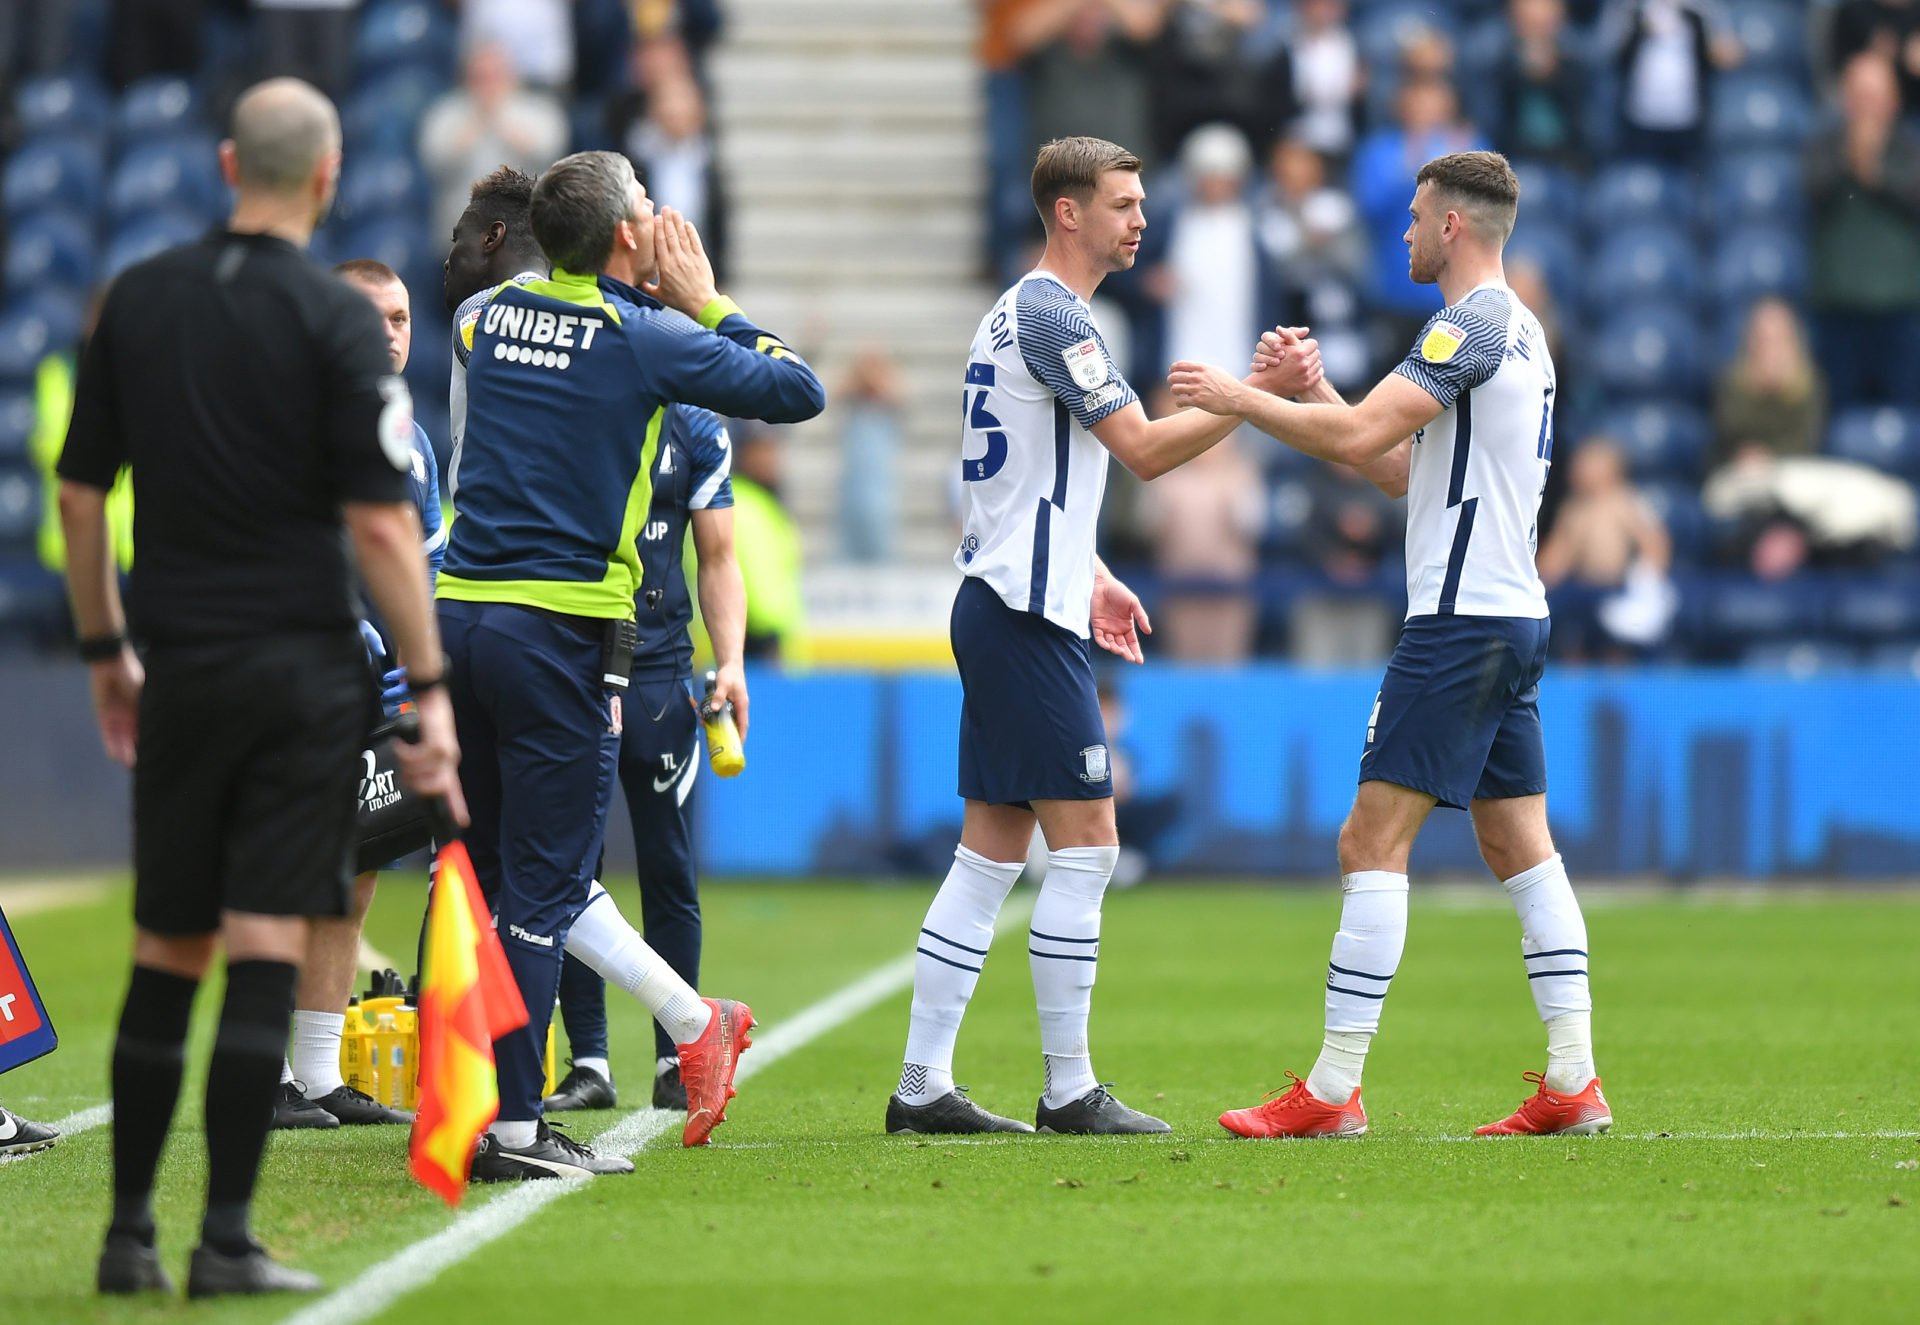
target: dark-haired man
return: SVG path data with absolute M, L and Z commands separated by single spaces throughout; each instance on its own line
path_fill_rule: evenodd
M 473 1162 L 476 1181 L 631 1172 L 625 1159 L 596 1156 L 550 1131 L 542 1120 L 542 1050 L 568 941 L 585 906 L 609 808 L 636 635 L 634 602 L 642 584 L 635 538 L 648 509 L 661 429 L 675 402 L 778 421 L 809 419 L 824 406 L 824 391 L 810 367 L 718 293 L 696 233 L 670 209 L 657 216 L 625 157 L 589 151 L 565 158 L 542 174 L 530 197 L 530 227 L 553 268 L 551 277 L 498 287 L 466 329 L 467 413 L 454 491 L 457 514 L 437 595 L 453 669 L 453 701 L 461 729 L 469 733 L 475 821 L 467 842 L 530 1016 L 529 1024 L 496 1044 L 501 1109 Z M 628 986 L 673 1033 L 690 1102 L 683 1143 L 700 1145 L 722 1117 L 752 1014 L 742 1003 L 702 999 L 649 949 L 619 936 L 620 951 L 601 958 L 630 966 Z
M 962 444 L 963 536 L 954 560 L 964 576 L 952 610 L 951 637 L 965 695 L 960 727 L 959 792 L 965 801 L 961 843 L 920 930 L 910 1025 L 901 1077 L 885 1113 L 888 1133 L 1031 1132 L 1027 1124 L 987 1112 L 954 1086 L 951 1064 L 958 1030 L 990 947 L 999 910 L 1023 868 L 1037 822 L 1048 846 L 1048 872 L 1032 913 L 1028 945 L 1041 1033 L 1045 1083 L 1035 1116 L 1038 1130 L 1079 1134 L 1165 1133 L 1169 1125 L 1123 1104 L 1100 1084 L 1092 1069 L 1087 1029 L 1099 947 L 1101 903 L 1119 858 L 1107 737 L 1096 692 L 1088 640 L 1131 662 L 1143 661 L 1138 634 L 1151 631 L 1140 601 L 1094 554 L 1109 452 L 1144 481 L 1162 475 L 1212 448 L 1238 425 L 1192 409 L 1152 422 L 1109 355 L 1087 302 L 1106 275 L 1133 267 L 1145 225 L 1139 157 L 1102 138 L 1078 137 L 1051 141 L 1038 154 L 1031 189 L 1048 237 L 1040 264 L 1004 293 L 978 326 L 966 368 Z M 1291 345 L 1260 387 L 1296 393 L 1320 380 L 1317 345 Z
M 532 232 L 528 214 L 536 178 L 504 164 L 472 185 L 469 203 L 453 227 L 449 252 L 443 266 L 443 299 L 453 319 L 453 365 L 449 384 L 450 430 L 449 493 L 457 483 L 458 459 L 465 432 L 467 411 L 466 363 L 479 310 L 498 287 L 507 283 L 524 284 L 547 277 L 550 267 Z
M 1510 1116 L 1476 1129 L 1482 1135 L 1595 1133 L 1613 1121 L 1593 1063 L 1586 924 L 1547 826 L 1545 764 L 1537 699 L 1549 633 L 1547 598 L 1535 565 L 1537 513 L 1551 461 L 1555 371 L 1541 324 L 1505 283 L 1502 253 L 1516 218 L 1520 185 L 1504 156 L 1475 150 L 1436 158 L 1420 169 L 1405 236 L 1413 281 L 1438 285 L 1447 305 L 1429 321 L 1403 363 L 1353 408 L 1327 388 L 1301 405 L 1260 397 L 1217 368 L 1179 362 L 1170 377 L 1176 400 L 1233 419 L 1244 418 L 1303 453 L 1355 468 L 1390 495 L 1409 497 L 1406 545 L 1409 612 L 1368 721 L 1354 805 L 1338 839 L 1344 905 L 1329 964 L 1324 1046 L 1309 1076 L 1266 1104 L 1221 1115 L 1223 1127 L 1248 1137 L 1354 1137 L 1368 1130 L 1360 1090 L 1362 1067 L 1406 941 L 1409 851 L 1435 805 L 1469 809 L 1483 858 L 1506 888 L 1522 923 L 1524 972 L 1549 1038 L 1545 1072 L 1525 1074 L 1539 1089 Z M 1262 357 L 1283 348 L 1284 335 L 1263 338 Z

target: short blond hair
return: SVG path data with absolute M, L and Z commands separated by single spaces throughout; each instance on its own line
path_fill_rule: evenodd
M 1054 203 L 1065 196 L 1083 206 L 1090 203 L 1101 176 L 1108 171 L 1121 170 L 1138 174 L 1144 165 L 1137 155 L 1110 141 L 1086 136 L 1052 139 L 1040 149 L 1031 178 L 1032 197 L 1047 230 L 1051 232 L 1054 222 Z
M 1436 191 L 1472 218 L 1476 229 L 1503 244 L 1514 229 L 1521 186 L 1506 156 L 1490 151 L 1468 151 L 1443 156 L 1428 162 L 1418 173 L 1416 185 L 1431 183 Z

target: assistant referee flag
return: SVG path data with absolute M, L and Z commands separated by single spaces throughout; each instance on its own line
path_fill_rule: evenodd
M 493 1042 L 528 1023 L 528 1013 L 494 931 L 466 847 L 456 841 L 439 851 L 429 912 L 425 970 L 419 1010 L 420 1048 L 419 1110 L 410 1138 L 410 1168 L 415 1177 L 451 1205 L 458 1205 L 465 1193 L 475 1142 L 496 1117 L 499 1105 Z

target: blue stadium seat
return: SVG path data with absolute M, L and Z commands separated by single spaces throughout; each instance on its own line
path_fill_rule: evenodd
M 88 75 L 65 73 L 35 77 L 22 81 L 15 98 L 15 108 L 23 138 L 28 139 L 45 134 L 72 132 L 90 135 L 103 135 L 111 122 L 111 98 L 102 85 Z
M 42 515 L 39 474 L 29 465 L 17 462 L 12 464 L 0 463 L 0 546 L 31 546 L 36 538 Z
M 5 288 L 16 292 L 49 284 L 84 288 L 91 279 L 94 257 L 91 219 L 63 210 L 45 210 L 25 216 L 11 229 L 5 248 Z
M 1721 77 L 1714 88 L 1710 117 L 1710 135 L 1719 150 L 1755 147 L 1793 148 L 1805 139 L 1814 119 L 1807 92 L 1796 81 L 1782 76 L 1763 73 L 1735 72 Z
M 88 293 L 85 287 L 48 284 L 16 292 L 10 301 L 9 307 L 31 315 L 39 320 L 45 328 L 50 349 L 66 349 L 78 344 L 86 320 Z
M 391 70 L 353 93 L 347 102 L 342 116 L 347 158 L 350 162 L 356 154 L 371 151 L 412 152 L 421 116 L 429 104 L 448 87 L 444 77 L 410 66 Z
M 163 211 L 128 221 L 115 232 L 108 244 L 102 264 L 101 278 L 110 281 L 128 268 L 169 248 L 195 240 L 207 231 L 208 225 L 204 217 L 169 211 Z
M 1728 577 L 1707 584 L 1699 624 L 1708 637 L 1737 652 L 1759 642 L 1818 638 L 1823 632 L 1826 597 L 1830 588 L 1822 581 L 1807 579 L 1770 582 L 1744 577 Z
M 1707 561 L 1711 551 L 1711 528 L 1700 499 L 1697 484 L 1670 481 L 1639 484 L 1639 489 L 1667 530 L 1671 540 L 1676 565 L 1697 566 Z
M 60 578 L 39 564 L 36 547 L 29 543 L 11 556 L 0 557 L 0 637 L 30 638 L 34 635 L 50 635 L 59 630 L 64 619 L 64 589 Z
M 337 237 L 332 250 L 335 262 L 364 257 L 381 261 L 399 273 L 411 296 L 417 319 L 424 326 L 436 325 L 429 312 L 440 306 L 439 279 L 443 257 L 420 218 L 393 216 L 354 226 Z
M 1852 670 L 1857 664 L 1857 655 L 1853 649 L 1841 644 L 1801 640 L 1760 644 L 1744 650 L 1739 662 L 1746 671 L 1775 673 L 1798 679 L 1828 672 Z
M 1681 229 L 1643 222 L 1620 229 L 1603 240 L 1586 273 L 1586 303 L 1598 313 L 1626 302 L 1651 298 L 1689 302 L 1697 296 L 1699 258 L 1687 234 Z
M 34 310 L 16 305 L 9 305 L 0 315 L 0 384 L 11 384 L 30 388 L 41 361 L 54 345 L 50 328 L 45 317 Z
M 1522 214 L 1531 219 L 1562 227 L 1578 226 L 1582 220 L 1585 189 L 1581 181 L 1570 173 L 1550 164 L 1522 160 L 1514 162 L 1513 167 L 1521 185 Z
M 1709 181 L 1710 210 L 1716 224 L 1723 228 L 1752 223 L 1779 225 L 1793 223 L 1804 210 L 1803 167 L 1800 158 L 1792 152 L 1757 150 L 1717 157 L 1710 168 Z
M 1729 7 L 1732 24 L 1743 49 L 1742 69 L 1770 70 L 1803 78 L 1808 71 L 1808 21 L 1804 6 L 1781 3 L 1777 0 L 1741 0 Z
M 216 143 L 210 135 L 197 134 L 149 139 L 127 151 L 113 171 L 106 190 L 109 219 L 115 226 L 127 224 L 160 209 L 212 220 L 227 209 L 231 198 L 219 170 Z
M 26 144 L 7 161 L 0 192 L 7 213 L 11 218 L 48 207 L 65 207 L 88 213 L 98 206 L 103 180 L 104 156 L 98 141 L 78 134 L 59 134 L 41 137 Z
M 1617 406 L 1602 414 L 1593 431 L 1617 440 L 1633 474 L 1638 477 L 1698 478 L 1711 433 L 1711 425 L 1702 411 L 1688 404 L 1649 400 L 1636 404 Z
M 1837 633 L 1870 644 L 1920 638 L 1920 579 L 1902 576 L 1869 579 L 1842 585 L 1836 590 L 1831 607 L 1831 624 Z
M 29 390 L 16 386 L 0 391 L 0 462 L 19 461 L 28 455 L 31 439 L 37 425 L 37 408 L 34 394 Z
M 1683 172 L 1644 162 L 1623 162 L 1599 170 L 1589 186 L 1586 198 L 1585 215 L 1595 236 L 1603 236 L 1622 226 L 1641 223 L 1663 226 L 1676 231 L 1695 224 L 1698 213 L 1698 194 L 1693 180 Z
M 200 104 L 192 84 L 184 78 L 158 75 L 135 82 L 122 94 L 114 115 L 115 135 L 122 144 L 138 143 L 157 137 L 181 134 L 200 127 Z
M 1799 233 L 1776 227 L 1750 227 L 1715 240 L 1711 282 L 1714 296 L 1724 308 L 1741 308 L 1764 296 L 1779 296 L 1793 301 L 1805 291 L 1807 276 L 1806 246 Z
M 338 192 L 337 205 L 343 221 L 356 226 L 372 220 L 388 217 L 417 218 L 424 214 L 430 201 L 430 190 L 425 175 L 410 154 L 395 153 L 365 154 L 350 160 L 343 170 Z
M 396 67 L 422 68 L 450 82 L 454 70 L 457 35 L 454 23 L 448 18 L 445 6 L 424 0 L 382 0 L 366 9 L 361 18 L 356 39 L 355 64 L 362 83 Z
M 1640 301 L 1609 317 L 1587 342 L 1587 357 L 1602 388 L 1630 398 L 1686 396 L 1698 390 L 1702 383 L 1699 324 L 1684 307 Z
M 1920 413 L 1886 407 L 1852 409 L 1839 414 L 1831 423 L 1826 448 L 1828 454 L 1920 480 Z
M 1570 306 L 1582 296 L 1581 279 L 1583 268 L 1580 247 L 1571 228 L 1558 225 L 1544 218 L 1535 216 L 1523 205 L 1514 234 L 1506 250 L 1506 259 L 1509 264 L 1525 261 L 1536 265 L 1545 276 L 1558 302 L 1563 306 Z
M 1379 4 L 1369 6 L 1366 13 L 1354 15 L 1352 26 L 1363 66 L 1371 71 L 1397 79 L 1402 45 L 1423 30 L 1434 30 L 1458 44 L 1458 23 L 1452 7 L 1435 4 L 1430 0 L 1384 0 Z
M 1875 671 L 1908 675 L 1920 681 L 1920 640 L 1909 640 L 1897 643 L 1882 645 L 1869 651 L 1866 660 L 1868 666 Z

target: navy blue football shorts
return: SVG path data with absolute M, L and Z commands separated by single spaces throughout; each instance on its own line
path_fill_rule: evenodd
M 1443 806 L 1465 809 L 1473 799 L 1504 799 L 1545 793 L 1547 781 L 1538 699 L 1550 628 L 1548 619 L 1431 614 L 1407 619 L 1390 661 L 1368 725 L 1358 781 L 1384 781 L 1431 795 Z
M 958 793 L 964 798 L 994 804 L 1026 805 L 1034 800 L 1099 799 L 1113 795 L 1106 734 L 1097 696 L 1089 643 L 1041 616 L 1009 608 L 988 583 L 970 575 L 962 581 L 951 614 L 951 642 L 963 685 L 964 699 L 960 725 Z

